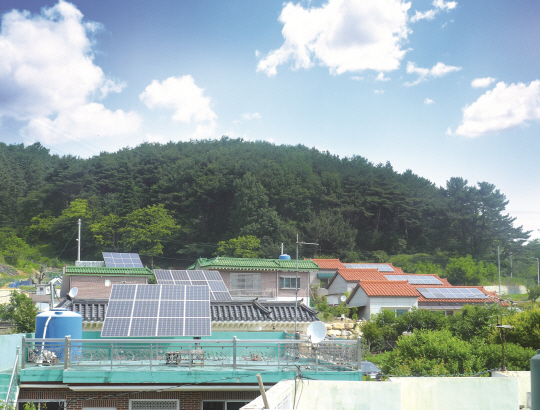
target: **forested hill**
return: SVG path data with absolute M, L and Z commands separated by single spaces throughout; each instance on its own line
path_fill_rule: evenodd
M 481 259 L 499 245 L 504 254 L 514 253 L 529 235 L 513 225 L 514 220 L 505 213 L 506 197 L 486 181 L 474 186 L 458 176 L 441 188 L 409 171 L 402 174 L 395 172 L 389 163 L 375 165 L 362 157 L 342 158 L 302 146 L 278 146 L 263 142 L 248 142 L 224 137 L 220 140 L 171 143 L 165 145 L 147 144 L 113 153 L 104 153 L 89 159 L 52 155 L 38 143 L 30 146 L 0 144 L 0 220 L 3 238 L 15 235 L 44 254 L 53 255 L 63 260 L 76 260 L 77 219 L 82 218 L 82 260 L 101 260 L 101 251 L 141 251 L 152 246 L 142 242 L 144 238 L 132 239 L 139 233 L 134 227 L 144 225 L 151 216 L 142 210 L 149 206 L 162 217 L 172 216 L 161 236 L 161 265 L 184 266 L 198 257 L 210 257 L 216 253 L 218 242 L 251 234 L 261 240 L 264 257 L 277 257 L 282 241 L 287 253 L 294 254 L 297 233 L 304 242 L 318 242 L 317 255 L 336 256 L 344 260 L 365 259 L 370 251 L 383 250 L 390 254 L 405 253 L 444 253 L 450 256 L 468 255 Z M 303 256 L 313 256 L 314 248 L 305 247 Z M 160 237 L 160 230 L 145 233 L 149 236 Z M 159 247 L 147 252 L 160 253 Z

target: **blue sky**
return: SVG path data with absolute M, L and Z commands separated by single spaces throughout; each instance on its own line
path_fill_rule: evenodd
M 227 136 L 285 144 L 302 144 L 342 156 L 360 155 L 375 163 L 390 161 L 398 173 L 409 169 L 441 186 L 454 175 L 467 179 L 471 185 L 483 180 L 495 184 L 510 202 L 506 210 L 535 237 L 540 237 L 540 137 L 540 55 L 538 51 L 540 2 L 532 0 L 455 1 L 345 0 L 282 2 L 270 1 L 190 1 L 94 0 L 68 1 L 3 0 L 0 4 L 0 140 L 7 143 L 41 143 L 55 153 L 86 157 L 147 141 L 164 142 Z

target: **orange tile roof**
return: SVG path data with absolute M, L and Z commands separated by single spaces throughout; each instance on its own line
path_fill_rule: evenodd
M 394 281 L 383 280 L 379 281 L 365 281 L 359 282 L 358 286 L 362 288 L 368 296 L 372 297 L 376 296 L 397 297 L 419 297 L 420 293 L 411 285 L 406 281 Z
M 345 269 L 345 267 L 342 262 L 338 259 L 310 259 L 318 265 L 320 269 L 336 270 L 341 269 Z
M 428 287 L 450 287 L 452 286 L 448 281 L 446 278 L 442 278 L 440 277 L 436 274 L 423 274 L 409 273 L 405 273 L 401 272 L 401 273 L 396 272 L 390 273 L 383 273 L 386 275 L 405 275 L 426 276 L 430 276 L 434 277 L 442 282 L 442 285 L 437 285 L 433 284 L 427 285 L 423 285 L 421 286 Z
M 385 275 L 377 270 L 379 269 L 348 269 L 344 268 L 338 270 L 338 274 L 342 276 L 346 281 L 351 282 L 355 282 L 367 280 L 372 280 L 389 281 L 383 276 Z

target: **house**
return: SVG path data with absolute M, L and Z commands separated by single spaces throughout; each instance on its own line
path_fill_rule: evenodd
M 327 286 L 327 302 L 332 305 L 337 305 L 342 301 L 341 297 L 343 296 L 347 297 L 360 281 L 367 280 L 377 280 L 381 281 L 385 279 L 384 275 L 376 269 L 349 269 L 345 268 L 343 269 L 339 269 L 330 280 Z
M 330 280 L 335 274 L 339 269 L 345 269 L 345 265 L 338 259 L 310 259 L 314 262 L 319 266 L 319 271 L 317 272 L 316 279 L 320 282 L 314 284 L 316 285 L 320 283 L 323 290 L 327 286 Z
M 201 258 L 187 269 L 192 270 L 219 270 L 226 286 L 233 298 L 255 298 L 282 301 L 294 301 L 297 293 L 298 298 L 303 298 L 306 305 L 310 306 L 310 283 L 319 270 L 319 266 L 310 260 L 272 259 L 242 258 L 217 257 L 210 259 Z
M 113 283 L 119 283 L 147 284 L 149 278 L 153 276 L 153 272 L 148 268 L 128 268 L 114 267 L 92 266 L 64 266 L 64 272 L 60 294 L 60 298 L 65 298 L 70 290 L 75 287 L 78 289 L 77 297 L 81 299 L 109 299 Z
M 413 307 L 418 307 L 418 299 L 420 294 L 415 287 L 409 284 L 407 280 L 401 281 L 379 280 L 361 280 L 355 287 L 348 298 L 346 303 L 352 307 L 359 307 L 358 313 L 358 317 L 366 319 L 370 319 L 372 315 L 380 313 L 384 309 L 393 310 L 398 316 L 405 313 Z
M 311 323 L 318 320 L 316 311 L 301 302 L 297 303 L 289 301 L 264 301 L 254 300 L 211 301 L 211 310 L 212 332 L 287 332 L 292 333 L 296 330 L 300 332 L 305 332 Z M 71 300 L 65 299 L 57 307 L 80 313 L 83 319 L 83 332 L 99 332 L 94 335 L 98 336 L 102 329 L 108 306 L 108 299 L 85 299 L 75 298 Z

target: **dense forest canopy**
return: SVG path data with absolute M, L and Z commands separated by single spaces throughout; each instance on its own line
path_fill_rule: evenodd
M 149 143 L 86 159 L 53 155 L 38 143 L 29 146 L 0 144 L 0 221 L 2 246 L 21 240 L 44 255 L 64 260 L 75 260 L 77 253 L 77 219 L 82 219 L 82 260 L 101 260 L 101 251 L 137 251 L 154 259 L 161 266 L 185 267 L 199 257 L 210 257 L 216 254 L 219 242 L 250 235 L 260 240 L 261 256 L 274 258 L 279 255 L 281 242 L 285 244 L 285 251 L 294 255 L 297 232 L 301 240 L 320 243 L 319 247 L 301 248 L 301 256 L 338 257 L 345 261 L 372 259 L 372 252 L 383 251 L 389 254 L 442 254 L 451 257 L 470 255 L 477 260 L 496 260 L 497 245 L 504 260 L 521 255 L 529 233 L 514 225 L 514 219 L 505 213 L 506 197 L 488 181 L 472 184 L 460 177 L 451 178 L 443 188 L 409 171 L 397 173 L 389 163 L 376 165 L 359 156 L 343 158 L 303 146 L 278 146 L 264 142 L 251 142 L 224 137 L 219 140 L 181 142 L 162 145 Z

